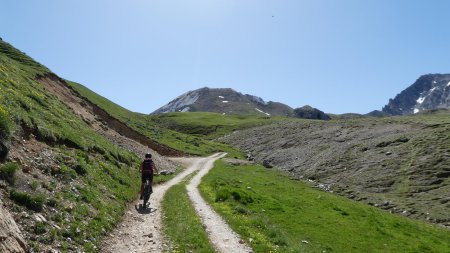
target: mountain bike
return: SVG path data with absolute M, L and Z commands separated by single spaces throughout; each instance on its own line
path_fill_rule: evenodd
M 150 179 L 146 179 L 145 184 L 144 182 L 143 197 L 143 203 L 142 208 L 145 209 L 147 208 L 147 206 L 150 196 L 152 192 L 152 188 Z

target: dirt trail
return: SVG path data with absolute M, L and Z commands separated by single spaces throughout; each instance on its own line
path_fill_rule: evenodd
M 167 190 L 174 185 L 179 183 L 185 178 L 196 171 L 200 171 L 191 181 L 189 185 L 189 195 L 194 204 L 195 208 L 200 215 L 212 242 L 218 252 L 252 252 L 249 248 L 244 245 L 239 243 L 239 238 L 211 208 L 203 200 L 197 190 L 197 194 L 191 194 L 198 185 L 201 179 L 212 167 L 215 161 L 223 156 L 223 154 L 216 154 L 206 158 L 172 158 L 177 162 L 181 163 L 188 166 L 188 168 L 171 180 L 161 185 L 155 186 L 150 201 L 151 210 L 145 211 L 139 210 L 138 205 L 143 201 L 136 201 L 134 205 L 129 208 L 123 221 L 113 233 L 104 239 L 101 252 L 109 253 L 124 252 L 134 253 L 143 252 L 162 252 L 168 250 L 168 244 L 162 232 L 162 217 L 161 202 Z
M 199 171 L 193 178 L 187 186 L 187 191 L 190 198 L 196 211 L 199 215 L 213 245 L 218 252 L 225 253 L 233 252 L 234 253 L 238 253 L 253 252 L 228 225 L 202 198 L 198 189 L 198 185 L 200 184 L 202 177 L 206 175 L 213 166 L 216 159 L 218 159 L 224 156 L 224 153 L 215 159 L 208 159 Z

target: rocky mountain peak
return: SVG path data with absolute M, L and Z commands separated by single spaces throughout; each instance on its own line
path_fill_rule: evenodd
M 322 111 L 311 106 L 307 105 L 304 106 L 299 108 L 296 108 L 294 111 L 295 116 L 299 118 L 309 119 L 326 120 L 330 120 L 330 117 Z
M 422 111 L 441 108 L 450 108 L 450 74 L 427 74 L 429 75 L 424 75 L 417 79 L 416 82 L 400 93 L 394 99 L 390 99 L 389 103 L 383 108 L 383 112 L 393 115 L 405 115 L 418 113 Z
M 187 92 L 166 104 L 152 113 L 152 114 L 156 114 L 172 112 L 212 112 L 226 114 L 254 114 L 264 116 L 288 116 L 292 115 L 293 109 L 285 104 L 270 101 L 268 102 L 257 96 L 247 94 L 243 94 L 230 88 L 214 88 L 204 87 L 199 89 Z

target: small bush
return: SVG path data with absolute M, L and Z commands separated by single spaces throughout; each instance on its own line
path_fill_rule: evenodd
M 30 186 L 33 190 L 37 190 L 37 189 L 39 186 L 39 182 L 35 180 L 30 184 Z
M 34 227 L 34 233 L 38 235 L 39 235 L 43 234 L 47 232 L 47 230 L 46 226 L 44 222 L 37 222 Z
M 56 199 L 52 198 L 50 198 L 49 200 L 48 198 L 47 204 L 48 206 L 53 207 L 57 207 L 58 205 L 58 201 Z
M 13 190 L 10 193 L 10 199 L 11 199 L 18 204 L 24 206 L 29 209 L 32 210 L 39 212 L 42 211 L 44 203 L 45 203 L 45 197 L 41 195 L 32 195 L 25 192 L 20 192 Z
M 231 194 L 231 193 L 228 188 L 221 188 L 217 191 L 215 199 L 216 202 L 221 202 L 225 201 L 230 198 Z
M 12 185 L 15 183 L 15 174 L 16 172 L 19 168 L 18 164 L 14 163 L 8 163 L 0 167 L 0 179 L 2 179 L 6 181 Z
M 81 162 L 81 160 L 79 163 L 72 166 L 72 169 L 79 175 L 83 175 L 87 174 L 87 164 L 85 162 Z
M 44 127 L 38 126 L 36 136 L 38 140 L 53 144 L 57 142 L 58 138 L 53 131 L 50 130 Z

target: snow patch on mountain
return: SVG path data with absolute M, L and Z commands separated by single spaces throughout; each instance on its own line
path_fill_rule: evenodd
M 420 98 L 415 101 L 419 104 L 422 104 L 426 98 L 427 97 L 418 97 Z
M 254 109 L 257 110 L 259 112 L 264 114 L 268 116 L 272 116 L 270 114 L 263 111 L 257 108 Z

